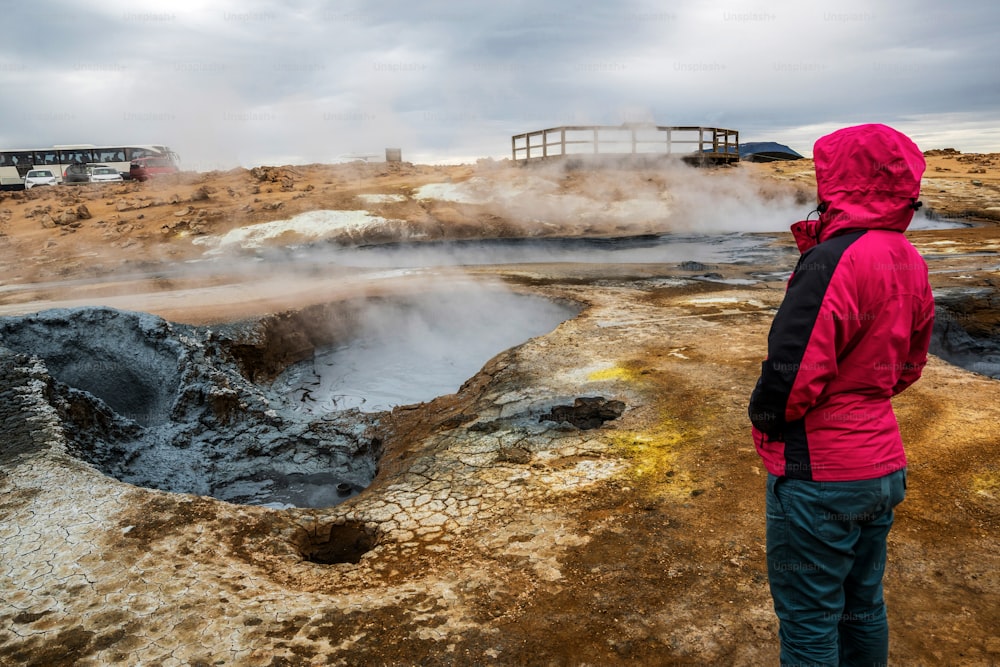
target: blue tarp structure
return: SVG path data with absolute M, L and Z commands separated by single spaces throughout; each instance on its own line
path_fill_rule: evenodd
M 804 157 L 785 145 L 775 142 L 750 142 L 748 143 L 739 144 L 739 152 L 741 160 L 746 160 L 754 162 L 761 162 L 802 159 Z

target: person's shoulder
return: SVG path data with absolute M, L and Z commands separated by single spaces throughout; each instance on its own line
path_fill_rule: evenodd
M 919 254 L 916 248 L 902 232 L 887 230 L 870 230 L 861 238 L 859 243 L 853 244 L 853 251 L 872 255 L 887 254 L 897 254 L 901 251 L 913 254 Z
M 815 262 L 831 262 L 835 264 L 840 261 L 843 255 L 862 238 L 869 233 L 869 230 L 858 230 L 837 235 L 823 241 L 812 248 L 802 255 L 803 260 Z

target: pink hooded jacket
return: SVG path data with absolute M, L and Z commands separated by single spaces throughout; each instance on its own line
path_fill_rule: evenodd
M 813 148 L 821 215 L 818 220 L 796 222 L 791 228 L 802 255 L 787 286 L 786 297 L 774 319 L 768 339 L 768 356 L 748 406 L 756 447 L 768 471 L 775 475 L 818 481 L 847 481 L 881 477 L 906 466 L 905 454 L 890 399 L 918 379 L 926 362 L 935 311 L 925 261 L 903 235 L 914 213 L 925 162 L 919 149 L 904 135 L 884 125 L 871 124 L 843 129 L 818 140 Z

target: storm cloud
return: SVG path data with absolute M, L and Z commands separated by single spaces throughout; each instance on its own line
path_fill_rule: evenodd
M 37 147 L 68 143 L 166 143 L 180 153 L 187 168 L 210 169 L 259 164 L 329 162 L 359 155 L 381 155 L 386 147 L 402 147 L 404 159 L 417 162 L 457 162 L 509 155 L 511 134 L 565 124 L 611 124 L 648 121 L 663 125 L 711 125 L 739 129 L 742 141 L 780 141 L 809 156 L 814 139 L 840 126 L 882 121 L 910 134 L 922 148 L 954 147 L 967 152 L 1000 150 L 1000 87 L 995 27 L 1000 21 L 1000 4 L 976 0 L 957 9 L 924 0 L 873 3 L 717 2 L 630 0 L 622 2 L 444 2 L 198 1 L 163 3 L 111 0 L 90 4 L 50 0 L 6 6 L 0 52 L 0 148 Z

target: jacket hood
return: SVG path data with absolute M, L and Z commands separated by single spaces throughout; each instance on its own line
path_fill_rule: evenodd
M 923 155 L 914 142 L 900 132 L 881 124 L 867 124 L 842 129 L 820 138 L 813 146 L 818 198 L 823 207 L 818 220 L 797 222 L 791 227 L 800 249 L 804 251 L 816 243 L 851 230 L 878 229 L 905 231 L 912 219 L 919 194 L 921 178 L 926 166 Z

